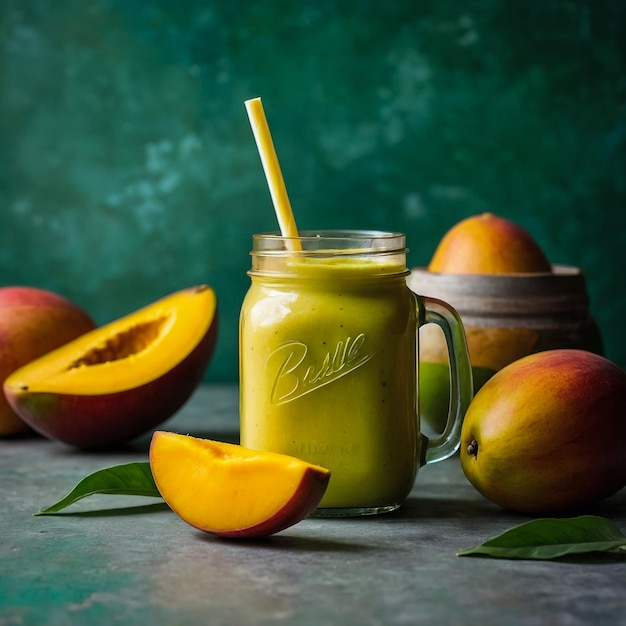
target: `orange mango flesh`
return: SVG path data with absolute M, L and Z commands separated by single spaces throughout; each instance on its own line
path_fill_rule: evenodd
M 156 431 L 153 436 L 150 449 L 150 464 L 157 488 L 170 508 L 189 524 L 203 531 L 226 537 L 256 537 L 269 535 L 284 529 L 300 521 L 312 513 L 319 503 L 326 490 L 330 476 L 329 470 L 289 456 L 269 452 L 252 450 L 236 445 L 162 431 Z
M 50 394 L 97 395 L 128 390 L 157 379 L 187 357 L 213 323 L 216 307 L 215 293 L 208 286 L 204 285 L 177 292 L 135 312 L 94 330 L 24 366 L 8 377 L 5 384 L 9 392 L 17 394 L 42 392 Z

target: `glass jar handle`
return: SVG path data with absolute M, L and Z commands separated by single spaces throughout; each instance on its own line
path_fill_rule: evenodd
M 437 439 L 430 439 L 422 434 L 422 443 L 420 465 L 424 465 L 447 459 L 459 449 L 462 424 L 465 413 L 473 397 L 473 379 L 466 338 L 461 318 L 452 306 L 440 300 L 426 296 L 418 296 L 419 326 L 430 323 L 438 325 L 443 331 L 448 351 L 450 372 L 450 401 L 445 429 Z

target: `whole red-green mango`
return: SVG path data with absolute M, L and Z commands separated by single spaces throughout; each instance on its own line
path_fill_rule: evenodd
M 47 290 L 28 286 L 7 286 L 0 288 L 0 388 L 5 379 L 14 371 L 33 360 L 95 328 L 95 323 L 82 308 L 60 295 Z M 8 403 L 3 393 L 0 390 L 0 437 L 4 437 L 19 434 L 29 430 L 27 426 Z
M 582 350 L 560 349 L 537 353 L 520 359 L 501 369 L 479 390 L 469 407 L 463 424 L 460 457 L 463 470 L 469 480 L 485 497 L 506 508 L 525 513 L 550 513 L 578 509 L 612 495 L 626 485 L 626 372 L 604 357 Z

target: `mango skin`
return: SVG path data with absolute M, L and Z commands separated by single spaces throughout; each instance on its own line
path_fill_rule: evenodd
M 48 352 L 61 346 L 96 327 L 95 323 L 85 311 L 64 297 L 46 290 L 25 286 L 0 287 L 0 386 L 12 372 Z M 20 418 L 7 401 L 4 395 L 0 393 L 0 437 L 15 436 L 32 432 L 29 426 Z
M 209 330 L 191 353 L 181 362 L 162 376 L 140 387 L 105 395 L 39 394 L 30 397 L 27 403 L 21 403 L 20 412 L 32 427 L 46 437 L 83 449 L 103 448 L 117 445 L 141 435 L 165 421 L 181 408 L 199 384 L 213 352 L 217 334 L 217 319 L 215 319 Z M 20 403 L 20 396 L 14 395 L 10 401 L 16 405 Z
M 458 223 L 447 232 L 439 243 L 428 266 L 429 271 L 442 273 L 465 274 L 503 274 L 552 272 L 552 267 L 540 247 L 528 232 L 511 221 L 490 213 L 485 213 L 480 215 L 472 216 Z
M 507 509 L 527 514 L 550 514 L 583 508 L 611 495 L 626 485 L 626 373 L 608 359 L 590 352 L 570 349 L 559 349 L 537 353 L 515 361 L 498 372 L 478 391 L 466 414 L 461 437 L 460 461 L 466 477 L 485 497 Z

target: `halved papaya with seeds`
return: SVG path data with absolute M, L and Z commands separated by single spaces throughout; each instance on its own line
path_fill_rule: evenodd
M 50 438 L 83 448 L 101 447 L 120 443 L 141 435 L 170 418 L 186 401 L 201 381 L 212 356 L 217 336 L 217 301 L 214 291 L 205 284 L 174 293 L 135 312 L 94 330 L 18 369 L 5 380 L 4 391 L 8 401 L 21 418 L 35 430 Z

